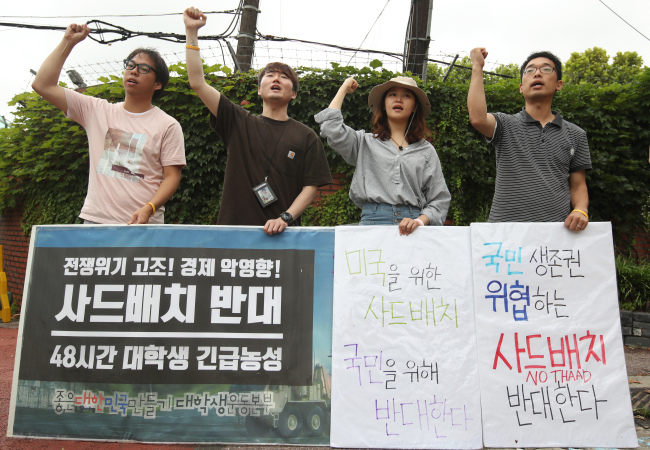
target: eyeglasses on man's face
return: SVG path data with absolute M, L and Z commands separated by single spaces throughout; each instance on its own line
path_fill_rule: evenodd
M 127 70 L 132 70 L 137 67 L 138 73 L 143 75 L 149 73 L 149 71 L 154 71 L 152 72 L 156 73 L 155 69 L 149 65 L 147 64 L 142 63 L 138 64 L 134 61 L 130 59 L 126 59 L 122 62 L 124 63 L 124 68 Z
M 555 70 L 556 69 L 550 66 L 546 65 L 545 66 L 539 67 L 528 67 L 524 70 L 523 74 L 526 75 L 534 75 L 537 71 L 538 70 L 543 74 L 550 74 L 554 72 Z

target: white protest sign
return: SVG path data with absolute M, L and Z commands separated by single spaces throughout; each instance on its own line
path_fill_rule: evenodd
M 400 237 L 397 226 L 346 226 L 336 228 L 334 289 L 333 374 L 331 446 L 336 447 L 391 448 L 446 448 L 473 449 L 482 447 L 472 285 L 469 227 L 420 227 L 412 236 Z
M 616 276 L 610 223 L 591 223 L 582 233 L 571 232 L 560 223 L 528 224 L 472 224 L 471 233 L 477 336 L 480 373 L 484 443 L 486 447 L 634 447 L 638 446 L 634 425 L 626 372 L 617 298 Z

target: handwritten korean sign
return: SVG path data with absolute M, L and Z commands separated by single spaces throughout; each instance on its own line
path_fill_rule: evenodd
M 480 370 L 484 438 L 486 447 L 635 447 L 637 443 L 632 417 L 619 318 L 611 228 L 608 223 L 591 223 L 586 230 L 579 233 L 570 232 L 561 224 L 519 224 L 472 224 L 471 233 L 477 339 Z
M 397 227 L 337 227 L 336 234 L 334 293 L 335 291 L 333 354 L 332 446 L 390 448 L 478 448 L 482 447 L 473 312 L 469 228 L 421 227 L 410 237 L 399 237 Z

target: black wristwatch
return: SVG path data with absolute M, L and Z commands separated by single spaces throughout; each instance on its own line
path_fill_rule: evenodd
M 293 217 L 290 213 L 286 212 L 282 212 L 280 215 L 280 218 L 284 221 L 290 226 L 291 225 L 293 225 L 294 221 Z

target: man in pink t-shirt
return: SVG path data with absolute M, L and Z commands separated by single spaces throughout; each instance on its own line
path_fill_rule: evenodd
M 164 224 L 164 205 L 179 187 L 182 169 L 186 164 L 182 129 L 177 121 L 152 104 L 161 94 L 169 79 L 168 69 L 163 59 L 155 50 L 137 48 L 124 62 L 125 68 L 123 79 L 125 98 L 123 103 L 112 104 L 104 100 L 81 94 L 58 85 L 59 75 L 68 56 L 75 45 L 87 37 L 90 31 L 87 25 L 72 24 L 66 30 L 62 41 L 43 63 L 32 86 L 43 98 L 64 112 L 66 116 L 82 125 L 87 132 L 89 144 L 90 168 L 87 194 L 80 216 L 87 223 L 116 224 Z

